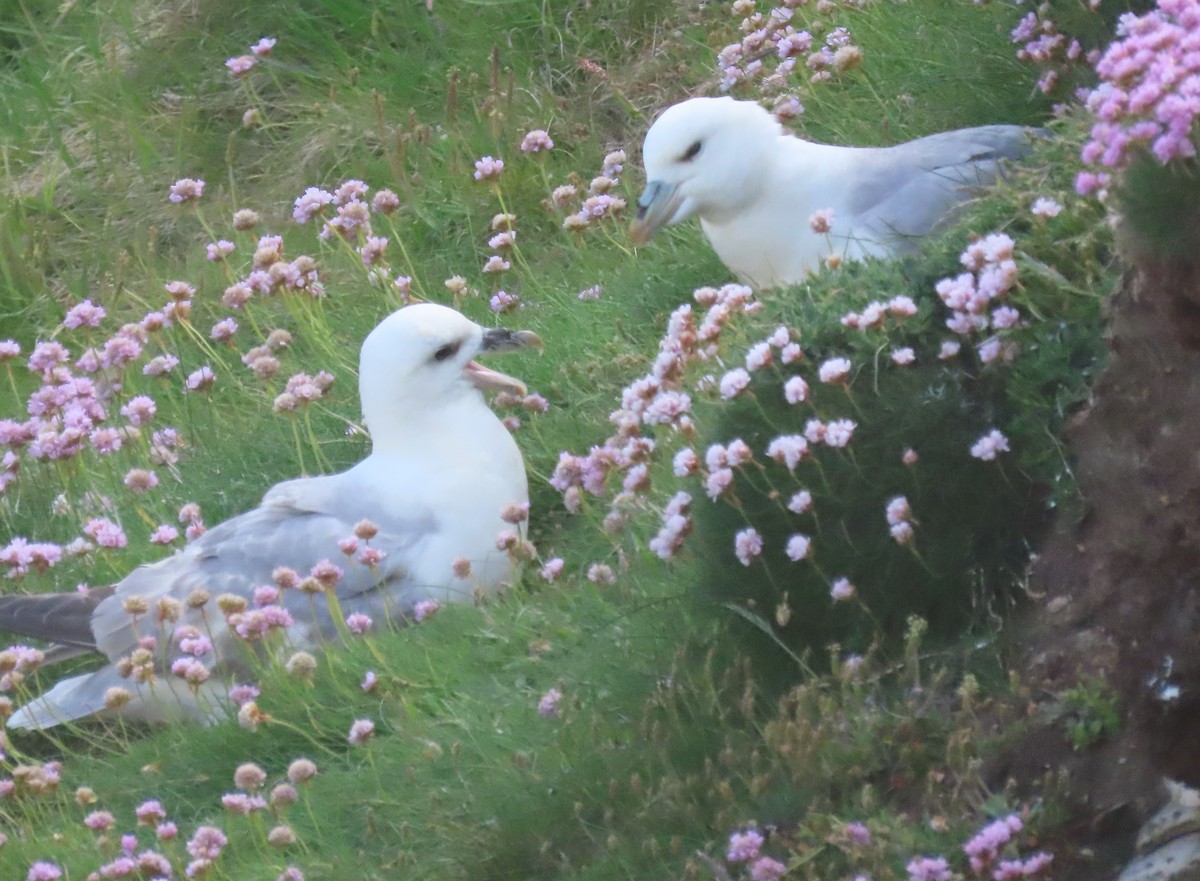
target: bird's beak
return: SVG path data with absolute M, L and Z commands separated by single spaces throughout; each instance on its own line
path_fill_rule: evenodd
M 660 227 L 672 221 L 683 200 L 678 184 L 669 184 L 661 181 L 653 180 L 648 182 L 638 201 L 637 215 L 631 224 L 629 233 L 632 241 L 637 245 L 646 244 Z
M 542 340 L 532 331 L 512 331 L 505 328 L 492 328 L 483 330 L 481 353 L 498 353 L 509 352 L 527 348 L 542 349 Z M 471 359 L 464 367 L 463 374 L 474 386 L 482 391 L 508 391 L 524 396 L 527 392 L 527 387 L 519 380 L 488 368 Z

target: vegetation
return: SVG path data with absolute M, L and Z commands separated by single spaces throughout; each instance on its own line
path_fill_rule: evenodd
M 0 562 L 8 563 L 7 593 L 107 584 L 209 525 L 251 507 L 276 480 L 345 468 L 367 450 L 354 388 L 358 343 L 385 314 L 414 299 L 449 303 L 479 322 L 537 330 L 547 351 L 507 363 L 535 396 L 498 402 L 527 458 L 537 559 L 522 561 L 510 591 L 476 607 L 451 607 L 399 632 L 373 631 L 323 652 L 314 671 L 288 670 L 286 649 L 262 666 L 257 711 L 207 727 L 138 728 L 116 717 L 10 739 L 0 769 L 0 878 L 176 877 L 323 878 L 778 877 L 775 861 L 793 878 L 943 878 L 1018 859 L 1031 876 L 1044 870 L 1042 805 L 1022 802 L 981 772 L 983 758 L 1023 724 L 1021 686 L 1006 673 L 1003 621 L 1022 598 L 1022 571 L 1049 518 L 1075 505 L 1070 465 L 1057 433 L 1103 363 L 1101 303 L 1119 274 L 1101 204 L 1073 192 L 1087 126 L 1078 108 L 1052 111 L 1091 72 L 1062 46 L 1031 54 L 1010 35 L 1026 10 L 1006 3 L 797 3 L 790 24 L 822 41 L 843 26 L 863 53 L 861 63 L 814 82 L 802 63 L 783 90 L 805 106 L 793 126 L 813 140 L 885 145 L 947 128 L 1001 121 L 1050 126 L 1031 158 L 909 261 L 830 267 L 807 284 L 755 298 L 736 286 L 693 224 L 672 229 L 635 253 L 624 229 L 639 188 L 639 138 L 659 109 L 689 94 L 718 92 L 717 52 L 754 30 L 753 3 L 473 2 L 249 4 L 228 1 L 51 3 L 0 4 L 0 142 L 5 197 L 0 212 L 0 368 L 12 395 L 0 398 Z M 714 320 L 714 303 L 727 306 L 709 350 L 685 358 L 676 386 L 694 401 L 687 421 L 642 426 L 636 455 L 604 457 L 630 441 L 609 418 L 654 362 L 656 343 L 686 321 Z M 70 435 L 62 413 L 51 436 L 17 437 L 55 373 L 26 363 L 46 340 L 61 343 L 120 433 Z M 1011 259 L 1016 273 L 1002 294 L 1021 319 L 989 333 L 951 334 L 940 283 Z M 811 442 L 813 454 L 794 468 L 766 451 L 775 437 L 804 435 L 808 420 L 854 422 L 849 444 Z M 681 475 L 676 457 L 742 439 L 752 455 L 711 502 L 709 462 Z M 1082 750 L 1114 724 L 1101 689 L 1066 699 L 1071 741 Z M 2 684 L 17 704 L 88 661 L 28 670 L 9 654 Z M 720 382 L 762 342 L 775 354 L 733 395 Z M 1111 38 L 1111 21 L 1071 7 L 1085 52 Z M 310 186 L 338 196 L 306 217 L 293 218 Z M 748 76 L 732 93 L 777 101 L 773 86 Z M 369 230 L 346 219 L 387 190 L 398 200 L 367 211 Z M 116 414 L 144 395 L 156 408 L 142 423 Z M 811 395 L 799 406 L 784 398 L 790 377 L 804 375 Z M 729 862 L 730 834 L 765 836 Z M 812 556 L 787 559 L 788 539 L 803 530 Z M 203 826 L 223 830 L 219 857 L 201 847 Z M 552 149 L 520 149 L 532 130 L 548 131 Z M 156 486 L 132 491 L 132 469 L 153 470 Z M 849 371 L 823 382 L 820 367 L 843 357 Z M 600 469 L 592 485 L 571 477 L 571 464 Z M 45 547 L 20 563 L 17 539 Z M 807 488 L 812 511 L 785 510 Z M 787 343 L 803 349 L 804 361 L 783 362 Z M 672 513 L 687 521 L 664 540 Z M 516 243 L 493 242 L 510 225 Z

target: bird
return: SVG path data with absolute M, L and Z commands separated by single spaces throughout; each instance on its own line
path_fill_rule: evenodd
M 359 370 L 360 405 L 371 443 L 369 455 L 345 472 L 287 480 L 268 489 L 259 506 L 211 528 L 171 556 L 136 568 L 112 587 L 83 592 L 0 598 L 0 629 L 107 657 L 107 663 L 93 671 L 66 679 L 15 711 L 6 723 L 10 729 L 43 729 L 101 712 L 122 701 L 121 716 L 134 721 L 212 720 L 224 715 L 228 685 L 249 673 L 247 650 L 272 620 L 286 630 L 290 647 L 305 649 L 346 634 L 345 618 L 359 613 L 376 622 L 400 622 L 421 602 L 471 602 L 477 593 L 495 593 L 511 575 L 511 561 L 496 536 L 513 522 L 511 510 L 528 511 L 528 485 L 522 454 L 509 431 L 485 402 L 483 391 L 495 390 L 525 395 L 521 381 L 478 364 L 475 356 L 542 346 L 534 332 L 482 327 L 451 308 L 425 302 L 401 308 L 381 321 L 362 343 Z M 338 542 L 352 537 L 375 556 L 347 556 Z
M 772 114 L 755 102 L 726 97 L 695 97 L 667 108 L 650 127 L 643 142 L 643 161 L 647 182 L 629 231 L 634 244 L 646 244 L 660 227 L 698 216 L 705 235 L 725 265 L 751 287 L 765 289 L 799 283 L 815 273 L 830 255 L 847 260 L 897 256 L 916 251 L 921 238 L 936 230 L 980 187 L 996 181 L 1003 161 L 1027 156 L 1039 131 L 1016 125 L 990 125 L 944 132 L 889 147 L 846 147 L 809 142 L 785 130 Z M 822 221 L 832 221 L 829 231 L 818 232 Z

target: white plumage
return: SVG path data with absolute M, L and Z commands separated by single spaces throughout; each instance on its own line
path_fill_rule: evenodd
M 504 506 L 529 502 L 523 458 L 511 435 L 485 403 L 481 389 L 525 390 L 518 381 L 475 363 L 475 354 L 541 344 L 533 333 L 481 328 L 452 309 L 428 303 L 399 309 L 376 327 L 363 344 L 360 365 L 360 394 L 364 418 L 372 438 L 372 453 L 345 473 L 286 481 L 269 489 L 259 507 L 216 526 L 169 558 L 133 570 L 107 598 L 78 594 L 0 599 L 0 629 L 97 649 L 110 659 L 99 671 L 67 679 L 16 712 L 8 723 L 13 728 L 45 728 L 103 710 L 106 690 L 119 685 L 135 695 L 122 712 L 139 719 L 208 718 L 221 709 L 230 678 L 245 676 L 251 646 L 230 631 L 230 621 L 217 609 L 216 596 L 227 593 L 246 598 L 252 611 L 254 588 L 271 584 L 273 569 L 286 565 L 303 576 L 324 559 L 345 570 L 336 586 L 337 612 L 328 608 L 325 594 L 283 590 L 279 602 L 295 622 L 286 631 L 290 645 L 303 649 L 338 635 L 334 615 L 366 614 L 379 624 L 409 614 L 418 601 L 470 602 L 477 591 L 494 592 L 510 575 L 510 560 L 496 545 Z M 197 656 L 213 676 L 197 690 L 167 670 L 182 655 L 180 635 L 190 626 L 211 639 L 213 651 Z M 375 566 L 339 554 L 338 540 L 353 536 L 356 523 L 366 518 L 379 528 L 368 544 L 385 555 Z M 152 680 L 141 684 L 119 672 L 143 636 L 156 636 Z M 184 602 L 197 589 L 214 598 L 201 608 L 187 608 L 178 622 L 160 623 L 155 618 L 161 598 Z M 126 608 L 127 600 L 141 597 L 149 610 L 135 621 Z M 469 560 L 470 574 L 462 578 L 452 570 L 456 560 Z
M 666 109 L 647 132 L 642 153 L 647 181 L 630 234 L 638 245 L 647 241 L 659 227 L 698 216 L 706 236 L 726 266 L 750 284 L 760 289 L 800 282 L 817 270 L 830 253 L 845 259 L 895 256 L 912 250 L 980 186 L 995 182 L 1002 160 L 1018 158 L 1029 152 L 1033 131 L 1018 126 L 995 125 L 945 132 L 886 148 L 843 147 L 813 143 L 790 134 L 758 103 L 725 98 L 693 98 Z M 829 233 L 813 232 L 809 217 L 821 210 L 832 210 L 833 226 Z

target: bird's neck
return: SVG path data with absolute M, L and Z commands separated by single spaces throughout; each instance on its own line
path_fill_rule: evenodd
M 411 456 L 433 449 L 442 454 L 453 454 L 451 447 L 458 445 L 466 447 L 489 443 L 492 438 L 503 435 L 507 438 L 508 432 L 484 402 L 480 394 L 473 390 L 462 396 L 438 401 L 432 407 L 427 400 L 423 406 L 415 405 L 407 406 L 400 400 L 387 407 L 374 408 L 364 417 L 372 439 L 372 455 Z

